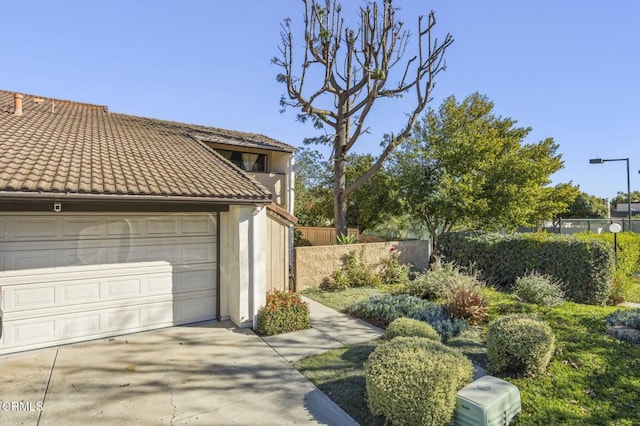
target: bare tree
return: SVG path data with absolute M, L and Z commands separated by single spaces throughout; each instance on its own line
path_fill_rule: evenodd
M 423 16 L 418 17 L 418 38 L 417 53 L 409 59 L 403 61 L 411 34 L 404 28 L 404 24 L 396 20 L 393 0 L 383 0 L 380 6 L 377 1 L 360 8 L 360 22 L 356 30 L 345 25 L 339 0 L 303 0 L 305 7 L 304 52 L 298 73 L 294 72 L 294 40 L 289 19 L 282 23 L 280 55 L 272 60 L 283 69 L 277 80 L 287 85 L 287 91 L 280 101 L 284 111 L 288 106 L 300 109 L 297 119 L 303 123 L 310 119 L 316 128 L 331 128 L 325 137 L 313 138 L 315 142 L 331 143 L 333 147 L 332 157 L 334 164 L 334 215 L 337 234 L 346 234 L 347 222 L 347 197 L 376 173 L 396 146 L 410 135 L 418 117 L 430 100 L 435 76 L 446 68 L 444 53 L 454 40 L 449 33 L 441 42 L 431 34 L 436 24 L 435 13 L 431 11 L 425 23 Z M 383 150 L 371 168 L 346 185 L 346 158 L 362 134 L 368 133 L 367 118 L 377 100 L 381 98 L 398 98 L 410 92 L 416 94 L 413 110 L 407 114 L 406 122 L 399 132 L 385 134 L 382 144 Z

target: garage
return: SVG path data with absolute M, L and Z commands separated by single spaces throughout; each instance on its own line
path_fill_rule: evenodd
M 134 213 L 128 212 L 64 213 L 0 212 L 0 266 L 1 306 L 3 314 L 0 354 L 213 319 L 217 317 L 218 245 L 219 213 Z

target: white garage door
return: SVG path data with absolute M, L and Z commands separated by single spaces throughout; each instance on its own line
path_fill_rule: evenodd
M 152 213 L 56 214 L 0 214 L 0 277 L 3 317 L 0 354 L 212 319 L 216 317 L 216 260 L 217 256 L 216 215 L 203 213 Z

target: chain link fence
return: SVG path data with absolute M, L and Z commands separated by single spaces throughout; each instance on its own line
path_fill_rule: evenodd
M 583 232 L 604 233 L 608 233 L 610 224 L 617 223 L 622 227 L 622 232 L 634 232 L 640 234 L 640 219 L 614 218 L 606 219 L 563 219 L 551 226 L 533 227 L 520 228 L 518 232 L 531 232 L 544 231 L 552 233 L 567 234 L 571 234 Z

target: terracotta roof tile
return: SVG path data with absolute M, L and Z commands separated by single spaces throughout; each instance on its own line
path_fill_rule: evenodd
M 35 96 L 24 95 L 22 116 L 13 116 L 13 92 L 0 91 L 0 191 L 102 194 L 158 195 L 253 201 L 268 201 L 272 197 L 266 188 L 215 152 L 207 148 L 203 142 L 209 141 L 289 152 L 293 152 L 294 148 L 265 136 L 195 125 L 158 120 L 108 112 L 107 107 L 38 97 L 44 101 L 34 102 Z

